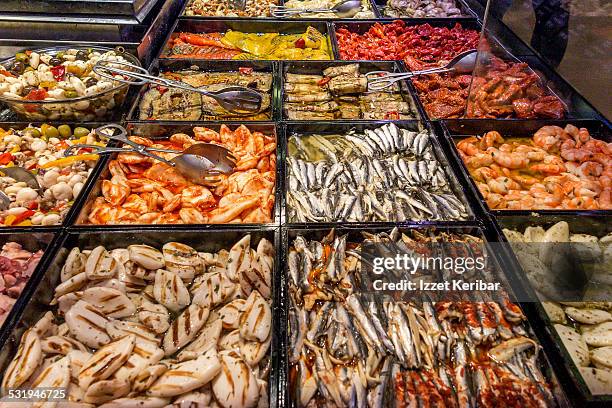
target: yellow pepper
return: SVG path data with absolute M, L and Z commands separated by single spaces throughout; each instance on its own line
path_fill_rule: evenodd
M 20 147 L 19 146 L 15 146 L 11 149 L 11 153 L 16 153 L 20 151 Z
M 12 223 L 16 220 L 16 216 L 11 214 L 6 217 L 4 221 L 4 224 L 8 226 L 12 225 Z
M 31 226 L 33 225 L 31 221 L 29 220 L 25 220 L 17 224 L 17 226 Z
M 70 165 L 76 162 L 81 161 L 96 160 L 100 157 L 96 154 L 83 154 L 61 158 L 54 161 L 48 162 L 43 165 L 39 166 L 39 167 L 44 169 L 52 167 L 65 167 Z

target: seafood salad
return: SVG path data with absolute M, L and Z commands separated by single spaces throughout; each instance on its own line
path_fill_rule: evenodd
M 397 18 L 405 17 L 414 18 L 434 18 L 457 17 L 462 17 L 463 15 L 455 0 L 388 0 L 383 9 L 383 16 Z
M 64 151 L 70 146 L 76 144 L 91 144 L 104 146 L 105 142 L 99 140 L 95 134 L 88 129 L 81 127 L 73 128 L 67 125 L 53 126 L 44 124 L 39 127 L 30 126 L 22 130 L 10 129 L 6 130 L 0 129 L 0 166 L 6 167 L 18 166 L 32 173 L 40 186 L 40 190 L 34 188 L 23 181 L 16 180 L 9 175 L 8 170 L 3 174 L 0 168 L 0 190 L 12 200 L 7 210 L 0 210 L 0 226 L 46 226 L 60 224 L 63 220 L 81 191 L 98 159 L 98 155 L 90 153 L 89 149 L 80 149 L 75 156 L 64 157 Z
M 487 69 L 486 74 L 475 76 L 472 82 L 472 75 L 442 74 L 435 74 L 416 76 L 411 79 L 430 118 L 458 118 L 464 116 L 470 118 L 545 118 L 560 119 L 566 115 L 566 107 L 558 97 L 552 94 L 539 76 L 526 63 L 508 62 L 492 57 L 492 63 Z M 410 69 L 421 69 L 425 67 L 415 63 Z
M 361 72 L 359 63 L 337 66 L 331 66 L 323 70 L 321 75 L 286 73 L 284 86 L 285 98 L 284 110 L 287 118 L 291 120 L 318 120 L 351 119 L 381 120 L 386 119 L 411 119 L 415 118 L 412 101 L 406 102 L 401 92 L 400 84 L 396 84 L 387 91 L 373 92 L 368 92 L 368 80 Z
M 144 120 L 182 120 L 186 121 L 201 120 L 211 120 L 223 118 L 233 118 L 237 115 L 223 109 L 216 100 L 198 93 L 179 89 L 159 86 L 152 86 L 145 93 L 139 103 L 139 119 Z M 217 91 L 230 86 L 239 86 L 258 90 L 262 95 L 262 101 L 261 112 L 248 117 L 240 116 L 241 120 L 270 120 L 271 93 L 273 79 L 271 73 L 257 72 L 251 68 L 245 67 L 236 72 L 202 72 L 198 70 L 185 70 L 170 72 L 164 72 L 160 76 L 171 80 L 180 81 L 197 88 L 204 87 L 210 91 Z
M 595 262 L 596 269 L 587 286 L 585 294 L 585 302 L 543 302 L 543 306 L 564 346 L 592 394 L 612 394 L 612 301 L 593 301 L 597 297 L 609 300 L 612 292 L 612 233 L 599 237 L 587 234 L 571 233 L 568 223 L 563 221 L 557 223 L 546 229 L 540 226 L 526 228 L 524 232 L 506 229 L 504 231 L 532 285 L 540 293 L 548 293 L 548 283 L 539 278 L 553 275 L 550 273 L 554 256 L 550 252 L 556 247 L 545 244 L 568 243 L 579 244 L 581 256 L 591 264 Z M 534 243 L 544 243 L 539 246 L 529 245 Z
M 498 300 L 433 302 L 424 297 L 421 302 L 416 296 L 409 302 L 382 295 L 371 296 L 360 292 L 361 281 L 368 278 L 361 271 L 359 252 L 362 245 L 385 242 L 394 247 L 419 251 L 423 244 L 440 239 L 466 244 L 471 247 L 481 242 L 477 237 L 466 234 L 409 231 L 404 234 L 395 229 L 389 233 L 364 233 L 362 242 L 350 242 L 348 237 L 331 232 L 321 240 L 309 240 L 299 235 L 291 241 L 288 256 L 289 343 L 288 354 L 291 399 L 300 407 L 337 406 L 380 407 L 385 406 L 408 407 L 490 407 L 515 406 L 508 401 L 519 401 L 523 407 L 554 406 L 554 400 L 547 382 L 538 365 L 539 346 L 525 325 L 522 310 L 506 298 Z
M 0 326 L 3 324 L 17 299 L 20 295 L 39 262 L 43 254 L 42 249 L 33 253 L 23 248 L 21 244 L 14 242 L 8 242 L 3 245 L 0 254 Z
M 292 135 L 289 140 L 287 208 L 289 220 L 293 222 L 442 220 L 467 220 L 468 214 L 466 206 L 453 192 L 443 167 L 437 159 L 431 144 L 430 135 L 426 130 L 414 131 L 399 128 L 393 124 L 387 124 L 375 129 L 365 129 L 363 133 L 352 131 L 345 135 Z
M 225 33 L 206 33 L 202 34 L 188 33 L 174 33 L 163 56 L 169 58 L 216 59 L 265 60 L 329 60 L 333 57 L 329 38 L 318 31 L 314 27 L 309 26 L 303 34 L 255 33 L 246 33 L 230 30 Z
M 136 153 L 119 153 L 109 164 L 110 178 L 102 181 L 101 188 L 102 196 L 96 198 L 87 212 L 87 220 L 93 224 L 170 224 L 174 223 L 197 224 L 238 223 L 264 223 L 272 221 L 275 200 L 276 160 L 276 137 L 256 131 L 252 132 L 243 124 L 233 131 L 223 124 L 218 131 L 202 127 L 193 127 L 193 137 L 183 133 L 172 134 L 167 140 L 152 140 L 142 137 L 131 136 L 131 140 L 146 146 L 182 151 L 195 143 L 203 142 L 217 144 L 229 149 L 238 160 L 232 175 L 220 175 L 221 181 L 212 189 L 190 182 L 169 165 Z M 169 160 L 174 157 L 175 153 L 157 153 Z
M 11 67 L 0 67 L 0 97 L 18 101 L 70 102 L 71 99 L 94 96 L 104 92 L 108 92 L 96 99 L 80 100 L 70 103 L 36 105 L 32 104 L 11 105 L 19 107 L 20 112 L 34 120 L 62 120 L 74 119 L 86 121 L 106 116 L 122 99 L 127 89 L 118 82 L 101 77 L 92 70 L 95 64 L 101 60 L 132 64 L 116 51 L 106 51 L 87 49 L 67 49 L 59 52 L 44 52 L 28 51 L 17 53 Z M 109 92 L 116 87 L 118 92 Z
M 289 0 L 284 2 L 284 6 L 291 9 L 307 10 L 320 9 L 330 9 L 345 0 Z M 376 16 L 372 9 L 369 0 L 361 0 L 361 9 L 351 18 L 358 19 L 375 19 Z M 336 14 L 332 12 L 325 12 L 309 13 L 305 12 L 296 15 L 292 15 L 293 18 L 315 18 L 319 19 L 334 18 L 338 18 Z
M 404 20 L 397 20 L 387 24 L 375 23 L 363 34 L 356 33 L 342 26 L 336 30 L 336 34 L 341 60 L 404 60 L 412 71 L 415 64 L 421 66 L 425 64 L 429 66 L 442 65 L 464 51 L 477 48 L 479 39 L 479 31 L 464 28 L 458 23 L 451 28 L 445 27 L 435 27 L 428 24 L 422 24 L 408 25 Z
M 270 17 L 270 5 L 277 4 L 277 0 L 246 0 L 246 6 L 244 10 L 235 9 L 230 1 L 223 0 L 190 0 L 185 9 L 184 15 L 189 16 L 197 16 L 242 17 Z
M 545 126 L 536 131 L 532 138 L 505 138 L 496 131 L 491 131 L 480 137 L 469 137 L 456 141 L 456 146 L 462 158 L 477 186 L 490 208 L 495 209 L 523 210 L 538 209 L 612 209 L 612 157 L 610 144 L 592 137 L 586 128 L 580 128 L 569 124 L 564 128 L 553 126 Z
M 61 283 L 56 287 L 51 310 L 42 315 L 39 321 L 23 333 L 17 353 L 4 373 L 1 389 L 49 387 L 66 388 L 68 402 L 107 408 L 132 406 L 163 407 L 171 403 L 178 406 L 241 407 L 251 408 L 268 405 L 268 377 L 271 367 L 269 354 L 272 326 L 271 289 L 274 247 L 266 238 L 254 243 L 248 234 L 231 247 L 212 253 L 199 252 L 184 243 L 169 242 L 158 248 L 138 244 L 112 249 L 101 246 L 89 249 L 72 248 L 61 271 Z

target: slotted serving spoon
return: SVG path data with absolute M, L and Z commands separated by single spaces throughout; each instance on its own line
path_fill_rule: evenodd
M 24 168 L 17 166 L 7 167 L 0 168 L 0 174 L 11 178 L 19 182 L 25 182 L 27 186 L 31 188 L 40 192 L 41 188 L 35 176 L 30 172 Z M 11 199 L 7 194 L 0 190 L 0 210 L 4 210 L 8 209 L 11 203 Z
M 69 156 L 77 154 L 78 150 L 84 148 L 91 149 L 93 154 L 106 154 L 120 152 L 138 153 L 170 165 L 189 180 L 197 184 L 208 186 L 213 186 L 221 181 L 220 174 L 230 174 L 234 169 L 237 159 L 229 150 L 219 145 L 207 143 L 197 143 L 182 151 L 149 147 L 131 141 L 127 136 L 127 131 L 121 125 L 109 124 L 95 129 L 96 134 L 100 137 L 122 142 L 130 146 L 129 148 L 105 147 L 95 145 L 75 144 L 65 150 L 64 155 Z M 168 160 L 150 152 L 179 153 L 174 158 Z
M 127 63 L 105 60 L 100 60 L 94 65 L 93 70 L 96 74 L 111 80 L 133 85 L 153 84 L 196 92 L 214 99 L 222 107 L 229 112 L 241 115 L 247 115 L 257 113 L 261 111 L 263 98 L 259 92 L 245 87 L 235 86 L 230 86 L 217 91 L 208 91 L 205 89 L 193 87 L 183 82 L 171 80 L 151 75 L 145 68 Z
M 311 13 L 331 12 L 340 18 L 353 18 L 362 8 L 361 0 L 346 0 L 336 4 L 333 8 L 311 9 L 305 9 L 289 8 L 282 6 L 274 5 L 270 5 L 270 12 L 273 17 L 282 18 L 290 17 L 295 15 Z
M 476 65 L 478 50 L 472 49 L 459 54 L 452 59 L 449 63 L 442 67 L 437 67 L 419 71 L 414 71 L 406 73 L 393 73 L 386 71 L 373 71 L 365 74 L 368 81 L 368 90 L 373 91 L 378 91 L 389 88 L 398 82 L 418 75 L 449 72 L 466 73 L 471 73 Z

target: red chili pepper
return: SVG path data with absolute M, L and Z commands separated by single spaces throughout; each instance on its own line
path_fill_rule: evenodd
M 13 156 L 11 153 L 7 152 L 7 153 L 0 154 L 0 165 L 5 165 L 9 163 L 13 160 Z
M 304 49 L 306 46 L 305 40 L 302 38 L 300 38 L 294 42 L 296 43 L 294 44 L 296 48 Z
M 318 81 L 318 86 L 322 87 L 331 81 L 331 77 L 325 77 Z
M 240 74 L 245 75 L 251 75 L 253 72 L 253 68 L 251 67 L 239 67 L 239 70 Z
M 50 70 L 57 82 L 63 80 L 66 71 L 66 67 L 62 65 L 56 65 L 58 66 L 51 67 Z
M 43 100 L 47 97 L 48 93 L 45 89 L 34 89 L 29 92 L 25 97 L 26 100 Z

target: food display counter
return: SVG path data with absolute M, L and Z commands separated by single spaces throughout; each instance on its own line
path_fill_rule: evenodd
M 364 0 L 339 19 L 336 0 L 263 1 L 92 1 L 31 1 L 4 1 L 0 8 L 0 50 L 0 102 L 6 107 L 0 122 L 0 403 L 55 407 L 498 407 L 605 407 L 612 402 L 612 302 L 611 285 L 612 145 L 610 122 L 587 99 L 493 14 L 485 17 L 481 2 L 462 0 Z

